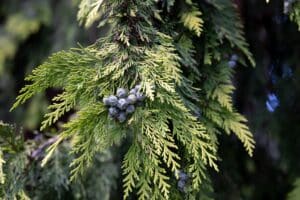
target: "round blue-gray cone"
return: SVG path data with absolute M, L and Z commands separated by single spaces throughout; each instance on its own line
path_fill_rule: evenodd
M 116 96 L 112 95 L 108 97 L 108 102 L 110 106 L 116 106 L 118 103 L 118 98 Z
M 128 104 L 126 100 L 127 99 L 122 98 L 118 100 L 117 107 L 122 110 L 125 110 L 127 108 Z
M 127 118 L 126 113 L 124 112 L 120 112 L 118 116 L 117 117 L 118 121 L 121 123 L 125 122 Z
M 117 95 L 119 98 L 123 98 L 127 97 L 127 93 L 126 89 L 122 88 L 118 88 L 117 91 Z
M 136 103 L 137 99 L 136 95 L 134 94 L 130 94 L 127 98 L 127 102 L 128 104 L 132 104 Z
M 126 110 L 127 115 L 128 114 L 132 114 L 135 110 L 135 106 L 133 105 L 129 105 Z
M 119 111 L 116 107 L 110 107 L 109 110 L 109 115 L 112 117 L 116 117 L 118 115 Z

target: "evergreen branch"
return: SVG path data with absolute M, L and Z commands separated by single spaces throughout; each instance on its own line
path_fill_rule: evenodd
M 72 150 L 73 155 L 79 154 L 79 156 L 69 165 L 73 168 L 71 172 L 71 180 L 75 180 L 78 176 L 83 174 L 84 170 L 92 164 L 92 159 L 94 155 L 97 151 L 102 151 L 107 148 L 111 145 L 111 141 L 107 141 L 107 137 L 106 139 L 108 129 L 105 125 L 107 122 L 107 117 L 104 109 L 102 104 L 93 104 L 78 112 L 78 118 L 70 122 L 65 125 L 65 131 L 60 134 L 64 137 L 70 137 L 71 135 L 75 135 L 73 143 L 75 144 Z
M 183 34 L 175 45 L 178 52 L 181 57 L 180 61 L 183 66 L 190 67 L 196 74 L 198 77 L 200 74 L 199 70 L 197 67 L 197 62 L 194 58 L 196 52 L 195 47 L 191 38 L 190 38 L 185 34 Z
M 52 104 L 48 107 L 50 111 L 42 123 L 42 130 L 54 123 L 64 114 L 74 108 L 78 109 L 76 116 L 63 126 L 63 131 L 55 142 L 48 148 L 48 152 L 42 163 L 43 167 L 56 151 L 58 146 L 63 140 L 70 139 L 72 143 L 71 153 L 75 157 L 71 163 L 71 180 L 75 180 L 91 166 L 94 157 L 97 152 L 102 152 L 115 144 L 119 144 L 125 135 L 133 142 L 125 156 L 122 165 L 123 175 L 124 199 L 128 199 L 133 191 L 137 191 L 138 199 L 171 199 L 172 180 L 168 172 L 177 172 L 180 167 L 179 160 L 186 160 L 186 168 L 191 175 L 193 187 L 191 196 L 195 196 L 208 177 L 207 168 L 211 167 L 217 171 L 217 134 L 222 130 L 228 133 L 234 132 L 243 143 L 249 154 L 253 153 L 254 141 L 243 116 L 234 111 L 232 103 L 232 94 L 234 87 L 231 81 L 232 71 L 224 62 L 219 62 L 223 55 L 221 43 L 225 39 L 244 53 L 253 65 L 252 57 L 244 37 L 239 17 L 230 0 L 213 1 L 217 5 L 209 15 L 212 22 L 204 23 L 213 27 L 214 33 L 206 42 L 204 53 L 204 66 L 197 66 L 196 57 L 201 47 L 194 42 L 201 39 L 182 35 L 175 43 L 173 38 L 156 28 L 160 18 L 156 0 L 135 1 L 115 0 L 111 1 L 97 0 L 82 0 L 79 7 L 78 18 L 81 23 L 88 27 L 100 18 L 100 24 L 111 22 L 112 31 L 89 47 L 60 52 L 52 56 L 25 79 L 31 82 L 22 89 L 12 109 L 23 103 L 37 93 L 51 87 L 61 87 L 64 92 L 53 98 Z M 105 97 L 117 93 L 118 101 L 122 98 L 118 91 L 122 88 L 129 89 L 138 84 L 142 87 L 138 90 L 146 99 L 141 102 L 141 106 L 133 108 L 135 113 L 126 114 L 126 120 L 119 123 L 109 109 L 114 108 L 126 111 L 118 104 L 113 106 L 105 103 Z M 201 35 L 203 23 L 202 14 L 198 4 L 194 4 L 191 0 L 186 0 L 187 8 L 180 13 L 181 27 L 185 27 L 197 36 Z M 194 114 L 199 105 L 203 111 L 203 117 Z M 185 72 L 183 66 L 191 67 L 192 71 Z M 167 1 L 168 10 L 175 2 Z M 183 158 L 179 156 L 182 149 L 185 153 Z M 216 62 L 220 63 L 214 67 L 208 66 Z M 207 25 L 208 33 L 213 29 Z M 200 83 L 200 88 L 193 87 Z M 172 27 L 169 32 L 176 31 Z M 98 101 L 103 98 L 103 103 Z M 205 9 L 201 9 L 205 15 Z
M 52 125 L 54 123 L 64 114 L 72 109 L 75 105 L 75 97 L 76 93 L 74 94 L 68 95 L 65 91 L 64 93 L 53 98 L 53 101 L 60 102 L 51 104 L 48 108 L 49 110 L 53 110 L 52 112 L 45 114 L 45 119 L 42 123 L 41 130 L 43 130 L 48 126 Z
M 243 52 L 250 62 L 252 66 L 255 66 L 255 62 L 251 53 L 249 50 L 249 46 L 244 37 L 243 26 L 241 22 L 240 16 L 237 14 L 237 10 L 235 5 L 233 4 L 231 0 L 221 0 L 217 3 L 216 1 L 214 2 L 220 5 L 216 11 L 212 12 L 212 16 L 211 14 L 213 24 L 215 28 L 215 30 L 218 36 L 221 41 L 225 38 L 234 46 L 241 50 Z
M 95 131 L 101 131 L 102 129 L 98 130 L 94 130 L 100 120 L 106 120 L 107 117 L 102 113 L 105 112 L 104 108 L 102 104 L 91 104 L 78 112 L 78 116 L 72 121 L 64 125 L 64 131 L 59 135 L 59 139 L 53 144 L 48 148 L 48 152 L 45 158 L 43 159 L 42 166 L 44 166 L 54 152 L 60 142 L 75 135 L 80 134 L 75 141 L 75 146 L 73 150 L 74 153 L 84 152 L 86 153 L 82 158 L 78 158 L 78 161 L 75 161 L 74 166 L 79 164 L 81 166 L 85 166 L 80 163 L 85 160 L 90 161 L 90 154 L 89 156 L 90 151 L 94 152 L 96 147 L 94 146 L 89 146 L 89 142 L 90 143 L 96 142 L 94 136 L 95 138 Z M 88 149 L 92 147 L 94 149 Z M 87 140 L 87 143 L 84 142 Z
M 227 110 L 232 111 L 232 99 L 231 95 L 235 89 L 233 85 L 229 84 L 220 84 L 219 86 L 215 88 L 216 89 L 212 91 L 212 94 L 210 94 L 210 98 L 217 100 L 220 104 L 222 106 L 226 108 Z
M 230 133 L 230 131 L 234 132 L 243 144 L 245 148 L 249 155 L 250 156 L 254 155 L 253 154 L 253 153 L 255 142 L 252 134 L 249 130 L 249 129 L 245 123 L 247 122 L 246 118 L 238 113 L 235 113 L 235 112 L 230 115 L 226 116 L 226 117 L 224 120 L 223 129 L 228 133 Z
M 203 70 L 210 79 L 206 81 L 203 86 L 204 90 L 206 93 L 206 97 L 209 103 L 203 110 L 204 115 L 219 128 L 223 129 L 226 133 L 230 134 L 232 131 L 240 139 L 249 155 L 252 156 L 255 142 L 251 133 L 245 123 L 247 122 L 245 118 L 241 115 L 233 110 L 232 100 L 232 94 L 234 90 L 234 86 L 232 85 L 231 78 L 233 70 L 227 66 L 226 62 L 220 62 L 213 71 L 209 66 Z
M 141 163 L 139 158 L 140 154 L 137 144 L 133 144 L 129 149 L 126 154 L 124 158 L 122 167 L 124 179 L 123 177 L 123 192 L 124 194 L 123 199 L 127 199 L 129 196 L 130 192 L 132 192 L 133 188 L 137 187 L 136 182 L 134 182 L 139 180 L 139 178 L 138 171 L 139 173 Z M 144 192 L 146 188 L 142 187 L 144 185 L 144 181 L 142 180 L 143 184 L 142 182 L 141 188 L 139 192 L 140 196 L 148 196 L 147 193 L 143 195 Z M 134 160 L 135 162 L 132 161 Z
M 152 189 L 150 183 L 151 185 L 151 182 L 149 178 L 151 178 L 145 173 L 140 177 L 139 182 L 140 183 L 136 186 L 140 189 L 137 191 L 137 195 L 138 195 L 140 200 L 146 200 L 152 198 L 150 199 L 154 198 L 153 196 Z
M 188 171 L 191 175 L 192 179 L 192 187 L 196 190 L 198 190 L 201 186 L 204 180 L 207 179 L 206 170 L 205 166 L 201 163 L 199 161 L 195 161 L 194 163 L 189 166 Z
M 167 181 L 170 179 L 166 175 L 166 170 L 160 166 L 161 163 L 158 156 L 157 156 L 154 151 L 156 151 L 150 147 L 148 143 L 142 142 L 141 146 L 146 154 L 143 155 L 143 166 L 144 170 L 143 173 L 147 173 L 151 178 L 153 184 L 155 188 L 158 188 L 161 194 L 166 200 L 169 199 L 170 186 Z
M 219 39 L 217 33 L 213 30 L 209 29 L 206 34 L 206 43 L 205 41 L 203 64 L 206 65 L 213 65 L 211 64 L 215 61 L 213 60 L 219 61 L 221 60 L 221 56 Z
M 184 27 L 191 31 L 192 32 L 197 36 L 200 37 L 201 34 L 204 21 L 203 20 L 201 17 L 202 16 L 202 12 L 199 9 L 198 5 L 196 4 L 191 0 L 186 0 L 181 2 L 183 8 L 180 14 L 180 20 Z
M 142 130 L 145 135 L 150 141 L 156 154 L 162 156 L 164 162 L 166 163 L 167 167 L 171 168 L 172 172 L 176 172 L 179 168 L 180 166 L 177 160 L 181 159 L 180 158 L 177 154 L 172 151 L 179 149 L 178 148 L 170 134 L 170 132 L 168 124 L 168 116 L 164 113 L 159 113 L 159 115 L 150 116 L 147 120 L 144 120 L 142 124 L 143 124 Z
M 196 36 L 200 37 L 202 31 L 202 27 L 204 22 L 201 18 L 202 12 L 197 9 L 199 8 L 192 6 L 192 8 L 191 10 L 187 10 L 184 12 L 180 14 L 180 19 L 184 26 L 188 29 L 196 34 Z
M 216 150 L 210 141 L 210 137 L 205 131 L 205 129 L 202 124 L 201 124 L 193 117 L 188 115 L 186 116 L 181 116 L 181 119 L 177 117 L 174 119 L 173 117 L 173 133 L 184 146 L 191 155 L 194 160 L 201 160 L 205 165 L 207 164 L 212 167 L 218 172 L 218 168 L 215 162 L 217 159 L 215 155 L 216 154 Z M 182 119 L 187 119 L 183 121 Z
M 17 98 L 17 100 L 12 107 L 11 110 L 15 109 L 18 106 L 22 104 L 34 95 L 45 90 L 50 87 L 65 87 L 67 83 L 68 77 L 75 76 L 72 74 L 86 69 L 87 66 L 94 66 L 96 60 L 92 60 L 86 55 L 81 52 L 77 52 L 75 51 L 62 51 L 54 54 L 43 64 L 33 70 L 32 74 L 28 76 L 25 80 L 31 82 L 31 84 L 27 85 L 20 90 L 20 94 Z

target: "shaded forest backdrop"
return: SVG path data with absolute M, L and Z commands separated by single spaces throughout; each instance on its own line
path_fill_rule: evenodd
M 256 62 L 256 68 L 249 67 L 245 68 L 237 65 L 234 80 L 237 90 L 234 95 L 234 104 L 248 119 L 250 128 L 256 141 L 256 147 L 252 158 L 248 157 L 241 144 L 237 142 L 235 137 L 220 136 L 220 173 L 211 172 L 215 199 L 279 199 L 285 199 L 287 195 L 293 188 L 293 184 L 300 175 L 300 103 L 300 62 L 299 58 L 300 42 L 298 27 L 296 23 L 291 22 L 285 14 L 283 1 L 271 0 L 269 4 L 261 0 L 242 1 L 236 0 L 245 28 L 246 38 L 250 45 L 250 50 L 253 54 Z M 53 89 L 36 96 L 28 103 L 12 112 L 8 112 L 19 91 L 25 84 L 24 77 L 31 72 L 33 68 L 41 63 L 53 52 L 77 46 L 77 42 L 81 45 L 85 46 L 94 42 L 106 30 L 100 30 L 93 26 L 87 30 L 79 26 L 76 20 L 78 2 L 74 0 L 29 0 L 25 1 L 9 0 L 1 0 L 0 5 L 0 120 L 21 127 L 25 138 L 31 144 L 29 150 L 35 149 L 52 136 L 56 129 L 60 129 L 60 122 L 44 136 L 38 130 L 44 114 L 52 97 L 59 92 Z M 80 199 L 84 197 L 91 199 L 119 199 L 121 180 L 118 174 L 120 159 L 107 155 L 97 156 L 95 166 L 87 172 L 87 177 L 69 187 L 67 177 L 68 169 L 65 163 L 55 163 L 48 168 L 40 169 L 36 157 L 30 163 L 39 174 L 32 176 L 31 184 L 27 185 L 28 191 L 32 191 L 32 196 L 41 197 L 46 194 L 34 194 L 35 192 L 47 191 L 51 194 L 55 194 L 63 199 L 73 198 Z M 49 188 L 47 183 L 59 181 L 63 188 Z M 64 157 L 58 159 L 68 162 L 68 155 L 62 153 L 57 155 Z M 59 174 L 60 178 L 52 181 L 53 174 Z M 61 119 L 67 121 L 71 113 Z M 61 152 L 67 151 L 68 147 L 62 147 Z M 88 191 L 81 188 L 88 185 Z M 101 178 L 93 181 L 96 175 Z M 56 164 L 64 167 L 55 168 Z M 49 200 L 54 198 L 48 195 Z M 79 192 L 74 194 L 71 190 Z M 46 176 L 41 179 L 40 175 Z

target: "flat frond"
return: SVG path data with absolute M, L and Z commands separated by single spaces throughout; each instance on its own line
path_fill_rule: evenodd
M 57 102 L 55 103 L 54 103 L 49 106 L 48 107 L 49 110 L 53 110 L 52 112 L 48 113 L 45 115 L 45 119 L 42 123 L 41 130 L 45 129 L 46 127 L 51 125 L 57 121 L 61 116 L 72 109 L 75 105 L 75 99 L 74 94 L 68 95 L 65 93 L 62 94 L 57 96 L 53 98 L 53 101 Z
M 232 113 L 230 118 L 230 115 L 228 115 L 224 120 L 223 128 L 224 126 L 224 128 L 227 132 L 232 131 L 239 139 L 243 144 L 246 150 L 251 157 L 252 157 L 255 144 L 252 133 L 250 131 L 247 125 L 245 124 L 247 121 L 245 117 L 238 113 Z
M 181 57 L 180 61 L 182 65 L 183 65 L 190 68 L 199 76 L 200 74 L 199 70 L 197 67 L 197 62 L 194 57 L 196 52 L 195 47 L 193 44 L 193 43 L 192 39 L 185 34 L 184 35 L 183 34 L 175 45 L 177 50 Z
M 255 66 L 255 62 L 251 53 L 249 50 L 249 46 L 245 39 L 243 29 L 243 25 L 241 21 L 240 17 L 237 11 L 236 7 L 231 0 L 223 0 L 219 1 L 215 1 L 215 4 L 221 5 L 211 14 L 213 24 L 220 40 L 227 39 L 231 44 L 239 49 L 243 52 L 250 62 L 252 66 Z
M 62 51 L 52 55 L 45 63 L 33 70 L 32 74 L 28 76 L 25 80 L 30 83 L 20 90 L 20 93 L 16 101 L 12 107 L 11 110 L 15 109 L 16 107 L 22 104 L 34 95 L 45 90 L 50 87 L 65 87 L 67 83 L 68 77 L 73 76 L 72 71 L 73 69 L 75 73 L 81 70 L 85 71 L 86 66 L 87 67 L 95 65 L 95 60 L 90 59 L 89 55 L 84 55 L 79 52 L 73 51 Z
M 192 7 L 192 8 L 185 11 L 180 14 L 180 19 L 184 26 L 189 30 L 195 33 L 196 36 L 200 37 L 202 31 L 202 27 L 204 22 L 201 17 L 202 13 L 197 7 L 193 6 Z
M 124 178 L 123 179 L 123 192 L 124 194 L 123 199 L 127 199 L 134 188 L 137 187 L 136 183 L 139 179 L 139 177 L 138 173 L 140 169 L 140 160 L 139 158 L 140 154 L 137 144 L 136 146 L 135 144 L 131 146 L 127 152 L 124 158 L 122 166 L 123 174 Z M 144 193 L 146 192 L 143 192 L 143 188 L 144 183 L 141 184 L 143 185 L 140 186 L 142 189 L 139 193 Z M 147 196 L 147 194 L 139 194 L 142 196 Z M 144 182 L 143 180 L 141 181 Z

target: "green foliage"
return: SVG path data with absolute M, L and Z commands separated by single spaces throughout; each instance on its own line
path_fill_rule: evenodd
M 21 171 L 25 169 L 26 163 L 25 158 L 26 160 L 25 154 L 21 153 L 23 149 L 24 140 L 22 135 L 18 134 L 16 129 L 14 126 L 0 122 L 0 134 L 1 156 L 0 158 L 1 162 L 1 171 L 0 176 L 1 182 L 0 193 L 0 197 L 4 197 L 7 199 L 12 199 L 16 198 L 25 199 L 29 199 L 23 190 L 24 178 Z
M 222 43 L 224 39 L 228 40 L 230 43 L 232 47 L 236 47 L 237 48 L 241 51 L 243 52 L 250 62 L 253 67 L 255 64 L 255 62 L 248 48 L 248 45 L 244 37 L 243 26 L 239 15 L 236 10 L 236 6 L 233 4 L 231 0 L 223 0 L 219 1 L 210 1 L 210 2 L 215 8 L 216 9 L 210 10 L 211 14 L 209 14 L 212 21 L 212 25 L 214 30 L 218 36 L 218 40 Z
M 193 43 L 192 39 L 190 38 L 185 34 L 183 34 L 175 45 L 178 52 L 181 58 L 180 61 L 180 63 L 184 66 L 193 70 L 193 72 L 197 74 L 198 75 L 200 75 L 200 73 L 198 69 L 197 68 L 197 62 L 194 58 L 194 56 L 196 52 Z
M 295 200 L 299 199 L 300 193 L 300 180 L 299 178 L 295 180 L 294 185 L 294 189 L 288 194 L 287 199 L 288 200 Z
M 68 194 L 74 199 L 100 199 L 109 200 L 111 190 L 116 187 L 116 180 L 119 174 L 117 166 L 112 164 L 113 158 L 112 152 L 109 149 L 101 154 L 96 154 L 92 163 L 88 169 L 85 177 L 79 180 L 75 183 L 71 183 L 68 178 L 70 171 L 69 166 L 74 158 L 67 153 L 72 150 L 70 141 L 63 141 L 55 150 L 52 157 L 48 161 L 47 167 L 40 167 L 40 159 L 44 156 L 44 152 L 46 148 L 57 140 L 57 137 L 48 138 L 38 137 L 33 140 L 28 140 L 25 142 L 21 136 L 22 132 L 18 133 L 16 129 L 12 126 L 7 124 L 1 123 L 0 129 L 1 139 L 1 146 L 3 150 L 1 156 L 1 164 L 5 164 L 1 168 L 1 177 L 0 197 L 4 199 L 50 199 L 54 196 L 58 199 L 65 199 Z M 34 190 L 29 188 L 35 188 Z
M 78 19 L 81 24 L 84 23 L 85 27 L 89 27 L 96 21 L 100 18 L 100 14 L 99 11 L 103 2 L 103 0 L 83 0 L 80 2 L 78 14 Z
M 186 6 L 180 14 L 181 23 L 169 30 L 160 27 L 161 23 L 157 2 L 152 0 L 140 1 L 101 0 L 95 1 L 83 0 L 79 5 L 78 20 L 87 27 L 91 26 L 95 21 L 100 20 L 100 26 L 110 22 L 112 31 L 92 45 L 55 53 L 44 63 L 35 69 L 26 79 L 29 83 L 21 90 L 13 109 L 24 103 L 35 95 L 49 88 L 62 88 L 63 92 L 54 97 L 40 129 L 45 130 L 71 109 L 77 110 L 75 117 L 63 125 L 63 129 L 48 149 L 47 154 L 43 159 L 42 166 L 51 168 L 46 173 L 53 171 L 56 176 L 45 178 L 44 182 L 52 181 L 55 192 L 61 188 L 66 188 L 69 184 L 63 172 L 67 171 L 60 162 L 64 158 L 58 158 L 59 162 L 55 162 L 57 152 L 66 141 L 71 140 L 71 146 L 65 150 L 70 152 L 71 180 L 79 181 L 83 174 L 88 174 L 88 169 L 93 167 L 95 156 L 113 147 L 118 147 L 126 141 L 130 141 L 130 146 L 123 160 L 122 168 L 123 174 L 124 199 L 128 199 L 133 191 L 141 199 L 174 199 L 171 192 L 176 186 L 179 176 L 174 174 L 180 169 L 184 169 L 190 176 L 190 183 L 187 187 L 189 199 L 196 199 L 205 187 L 210 188 L 208 168 L 218 171 L 217 158 L 218 134 L 224 132 L 228 134 L 234 132 L 242 142 L 249 155 L 253 155 L 254 141 L 243 116 L 235 111 L 232 99 L 234 88 L 231 80 L 233 72 L 222 59 L 227 59 L 224 53 L 236 48 L 244 54 L 254 66 L 254 61 L 243 36 L 242 25 L 231 1 L 210 2 L 213 7 L 203 3 L 196 4 L 190 1 L 180 1 Z M 118 87 L 129 88 L 141 83 L 141 90 L 146 96 L 145 104 L 137 109 L 126 123 L 121 124 L 108 117 L 108 111 L 100 99 L 114 93 Z M 182 30 L 192 31 L 197 37 L 193 37 L 186 33 L 176 34 Z M 166 7 L 170 12 L 175 1 L 167 1 Z M 200 39 L 205 42 L 205 46 L 198 46 Z M 182 192 L 177 192 L 177 198 L 185 196 Z M 199 58 L 198 51 L 203 51 L 205 55 Z M 112 186 L 110 180 L 106 187 L 108 191 Z M 203 19 L 207 20 L 207 27 L 203 27 Z M 202 111 L 202 116 L 196 113 L 197 109 Z M 115 177 L 114 173 L 107 173 L 111 177 Z M 165 23 L 176 24 L 170 20 Z
M 249 155 L 252 156 L 253 152 L 254 145 L 254 141 L 248 127 L 244 124 L 248 121 L 244 117 L 235 111 L 234 112 L 232 101 L 232 95 L 234 87 L 231 81 L 231 78 L 233 70 L 227 66 L 227 62 L 221 62 L 213 69 L 209 66 L 204 67 L 203 72 L 205 76 L 210 78 L 205 80 L 203 84 L 203 89 L 206 93 L 204 98 L 206 99 L 203 103 L 203 113 L 207 119 L 210 123 L 215 124 L 216 128 L 222 128 L 228 135 L 232 132 L 236 134 L 238 138 L 242 141 Z
M 298 30 L 300 31 L 300 2 L 296 2 L 298 1 L 294 2 L 291 9 L 292 9 L 290 13 L 289 14 L 290 20 L 295 22 L 298 26 Z
M 23 137 L 22 135 L 17 133 L 16 127 L 15 127 L 12 125 L 7 124 L 0 121 L 0 131 L 1 139 L 0 137 L 1 148 L 2 152 L 9 151 L 7 152 L 12 152 L 16 153 L 23 149 Z
M 181 21 L 185 27 L 192 31 L 199 37 L 202 31 L 203 21 L 201 18 L 202 13 L 191 1 L 187 1 L 188 6 L 187 6 L 188 8 L 183 11 L 180 15 Z
M 164 0 L 162 1 L 163 7 L 165 7 L 169 12 L 171 9 L 174 5 L 176 0 Z

